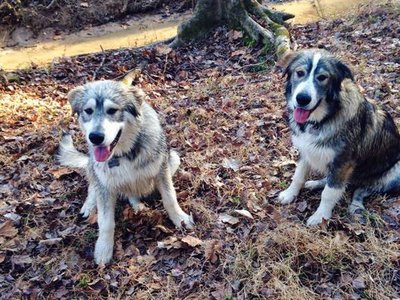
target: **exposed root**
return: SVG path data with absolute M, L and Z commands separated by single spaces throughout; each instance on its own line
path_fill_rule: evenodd
M 264 19 L 272 31 L 274 39 L 270 41 L 274 42 L 275 51 L 278 61 L 286 51 L 290 50 L 290 35 L 288 30 L 285 26 L 284 21 L 294 17 L 293 15 L 282 12 L 275 12 L 270 10 L 264 6 L 260 4 L 255 0 L 246 0 L 246 7 L 252 14 Z
M 260 40 L 263 44 L 267 45 L 271 44 L 272 41 L 274 41 L 274 36 L 272 32 L 266 29 L 259 24 L 250 17 L 250 16 L 246 15 L 240 22 L 243 28 L 255 41 L 260 42 Z
M 191 19 L 181 24 L 178 30 L 178 34 L 174 41 L 169 46 L 176 47 L 206 35 L 215 27 L 221 24 L 226 24 L 234 28 L 240 27 L 252 38 L 257 42 L 263 43 L 266 49 L 274 49 L 278 59 L 287 51 L 290 49 L 290 37 L 289 32 L 285 26 L 285 21 L 294 17 L 293 15 L 276 11 L 272 11 L 255 0 L 225 0 L 221 1 L 215 0 L 198 0 L 193 16 Z M 265 28 L 255 21 L 250 14 L 265 20 L 269 28 Z

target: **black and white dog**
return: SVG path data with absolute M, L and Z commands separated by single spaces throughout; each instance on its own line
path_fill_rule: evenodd
M 166 139 L 157 114 L 154 110 L 145 100 L 145 96 L 142 90 L 124 83 L 115 81 L 98 81 L 85 84 L 72 90 L 68 96 L 73 112 L 77 113 L 80 126 L 86 138 L 89 147 L 89 155 L 79 152 L 74 146 L 70 135 L 65 135 L 60 144 L 58 159 L 62 165 L 86 169 L 89 183 L 88 195 L 80 213 L 87 217 L 93 208 L 97 206 L 98 214 L 99 235 L 96 245 L 94 254 L 96 263 L 108 263 L 112 257 L 114 241 L 114 226 L 115 203 L 118 196 L 123 196 L 127 198 L 134 209 L 138 211 L 144 206 L 139 199 L 156 191 L 161 194 L 164 207 L 173 223 L 178 227 L 186 226 L 190 229 L 194 225 L 192 217 L 185 213 L 178 204 L 172 178 L 179 166 L 181 160 L 175 151 L 168 151 Z
M 317 210 L 307 221 L 308 226 L 321 223 L 323 219 L 331 218 L 333 208 L 342 197 L 348 185 L 355 190 L 349 210 L 353 213 L 359 208 L 363 209 L 363 198 L 375 193 L 384 193 L 400 186 L 400 136 L 391 116 L 376 104 L 362 96 L 353 80 L 353 75 L 349 68 L 335 57 L 323 50 L 306 50 L 287 54 L 279 64 L 284 68 L 284 74 L 287 74 L 286 95 L 293 145 L 300 151 L 300 158 L 290 186 L 279 194 L 278 200 L 283 204 L 291 203 L 299 193 L 302 187 L 310 189 L 323 188 L 320 205 Z M 327 176 L 321 180 L 305 182 L 310 170 L 317 171 Z

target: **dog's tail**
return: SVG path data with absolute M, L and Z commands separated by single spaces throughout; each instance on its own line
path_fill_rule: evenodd
M 179 156 L 177 152 L 173 150 L 171 150 L 169 156 L 169 165 L 171 172 L 172 177 L 176 172 L 179 167 L 181 161 Z
M 71 135 L 62 133 L 64 134 L 60 142 L 58 153 L 56 156 L 57 161 L 62 165 L 65 166 L 77 168 L 87 168 L 89 161 L 89 157 L 83 153 L 78 151 L 73 144 Z

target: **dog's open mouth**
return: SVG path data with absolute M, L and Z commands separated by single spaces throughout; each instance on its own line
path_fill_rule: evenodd
M 114 148 L 118 142 L 120 138 L 122 131 L 122 129 L 120 129 L 117 135 L 113 141 L 109 146 L 98 146 L 94 147 L 94 156 L 96 161 L 99 162 L 103 162 L 107 160 L 108 160 L 111 155 Z
M 294 113 L 293 112 L 295 121 L 299 124 L 304 124 L 308 119 L 311 114 L 319 105 L 321 101 L 320 99 L 315 106 L 315 107 L 310 110 L 306 110 L 302 108 L 295 108 Z

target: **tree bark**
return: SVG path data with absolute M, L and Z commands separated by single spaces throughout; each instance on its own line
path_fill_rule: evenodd
M 269 50 L 274 50 L 278 59 L 287 51 L 290 49 L 290 37 L 289 32 L 286 27 L 285 21 L 294 17 L 293 15 L 277 11 L 270 10 L 256 0 L 198 0 L 196 5 L 192 18 L 183 23 L 179 26 L 177 36 L 170 45 L 176 47 L 197 39 L 205 37 L 208 33 L 216 27 L 224 24 L 232 28 L 241 29 L 257 42 L 261 43 Z M 266 24 L 266 28 L 257 22 L 256 19 L 261 20 L 262 24 Z

